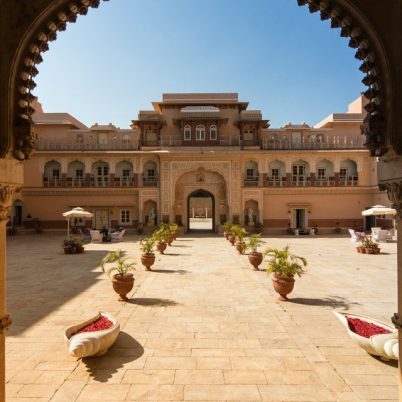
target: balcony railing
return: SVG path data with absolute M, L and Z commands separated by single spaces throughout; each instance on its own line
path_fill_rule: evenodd
M 138 183 L 134 177 L 116 177 L 112 180 L 108 177 L 97 178 L 92 177 L 88 178 L 72 178 L 68 177 L 64 179 L 59 179 L 49 178 L 43 177 L 43 187 L 73 187 L 77 188 L 84 187 L 88 188 L 89 187 L 138 187 Z
M 326 141 L 316 142 L 292 142 L 285 140 L 270 140 L 267 138 L 263 138 L 262 143 L 262 148 L 265 150 L 319 150 L 344 149 L 365 149 L 363 144 L 364 142 L 363 138 L 346 139 L 342 139 L 338 137 L 334 137 Z
M 144 187 L 156 187 L 158 186 L 158 182 L 157 177 L 151 177 L 143 176 L 142 182 Z
M 344 178 L 345 177 L 340 177 L 339 180 L 339 185 L 342 186 L 358 186 L 358 176 L 351 176 Z
M 287 182 L 286 178 L 283 179 L 279 178 L 268 178 L 267 182 L 267 186 L 270 187 L 280 187 L 287 186 Z
M 244 186 L 247 187 L 253 187 L 258 186 L 259 182 L 259 176 L 248 176 L 244 178 Z
M 316 178 L 314 181 L 314 186 L 324 187 L 335 186 L 336 184 L 335 178 L 329 177 L 319 177 L 321 178 Z
M 113 140 L 106 144 L 101 144 L 94 141 L 79 142 L 67 141 L 54 141 L 39 139 L 35 144 L 35 149 L 41 151 L 103 151 L 108 150 L 122 151 L 126 150 L 130 151 L 139 149 L 138 145 L 138 141 L 123 141 Z

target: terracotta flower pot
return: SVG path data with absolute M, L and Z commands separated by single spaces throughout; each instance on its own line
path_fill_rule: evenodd
M 146 270 L 151 270 L 151 268 L 150 268 L 155 262 L 155 256 L 152 252 L 152 254 L 145 254 L 141 255 L 141 260 L 142 264 L 146 267 Z
M 172 243 L 174 239 L 173 235 L 169 235 L 166 241 L 169 246 L 171 246 L 171 242 Z
M 244 254 L 246 246 L 244 242 L 236 242 L 235 245 L 236 249 L 239 253 L 240 254 Z
M 263 258 L 263 256 L 261 252 L 253 252 L 248 255 L 249 263 L 252 265 L 254 270 L 259 270 L 258 267 L 262 262 Z
M 164 254 L 164 252 L 167 247 L 167 243 L 165 242 L 157 242 L 156 246 L 158 251 L 161 253 L 159 254 Z
M 120 296 L 120 300 L 127 300 L 127 299 L 126 295 L 132 290 L 134 283 L 134 278 L 132 273 L 128 273 L 122 276 L 117 274 L 113 275 L 112 282 L 113 288 Z
M 230 243 L 234 246 L 236 240 L 236 236 L 233 234 L 229 234 L 229 235 L 228 239 Z
M 361 251 L 361 253 L 366 253 L 367 252 L 367 248 L 363 247 L 360 247 Z
M 287 295 L 293 291 L 295 279 L 292 277 L 284 277 L 273 274 L 272 278 L 274 289 L 280 296 L 277 298 L 282 301 L 286 301 L 288 300 Z

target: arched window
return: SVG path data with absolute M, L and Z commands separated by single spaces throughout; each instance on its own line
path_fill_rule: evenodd
M 187 141 L 191 141 L 191 126 L 187 125 L 184 128 L 184 140 Z
M 205 127 L 202 125 L 200 125 L 196 127 L 196 140 L 201 141 L 205 140 Z
M 214 141 L 217 140 L 217 127 L 214 125 L 210 127 L 210 140 Z

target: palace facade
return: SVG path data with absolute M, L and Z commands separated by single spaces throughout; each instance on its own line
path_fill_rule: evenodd
M 44 113 L 39 103 L 35 105 L 34 128 L 37 137 L 35 154 L 24 165 L 24 186 L 13 205 L 14 224 L 32 228 L 32 223 L 40 221 L 44 229 L 65 229 L 66 225 L 62 213 L 78 205 L 93 212 L 94 219 L 76 223 L 97 228 L 121 226 L 134 229 L 140 222 L 147 226 L 153 226 L 163 221 L 177 222 L 187 230 L 192 228 L 193 222 L 208 222 L 205 228 L 215 230 L 226 220 L 252 226 L 263 224 L 266 233 L 284 233 L 289 227 L 301 229 L 316 226 L 325 231 L 340 227 L 370 226 L 370 221 L 364 222 L 361 215 L 362 210 L 375 204 L 390 205 L 385 193 L 379 191 L 377 181 L 377 164 L 363 144 L 360 128 L 365 116 L 365 99 L 361 96 L 349 105 L 347 112 L 332 114 L 314 126 L 289 123 L 280 128 L 272 128 L 259 110 L 248 110 L 248 103 L 239 101 L 237 93 L 163 94 L 162 101 L 152 103 L 153 109 L 139 112 L 130 129 L 120 129 L 111 124 L 86 126 L 67 113 Z

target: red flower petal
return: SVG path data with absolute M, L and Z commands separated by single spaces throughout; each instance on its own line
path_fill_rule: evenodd
M 91 332 L 103 330 L 111 328 L 113 324 L 109 319 L 104 316 L 101 316 L 101 317 L 89 324 L 75 332 L 70 336 L 72 336 L 79 333 L 87 332 Z
M 357 334 L 366 338 L 369 338 L 374 335 L 391 333 L 391 331 L 379 326 L 357 318 L 347 317 L 348 327 L 349 325 L 350 330 Z

